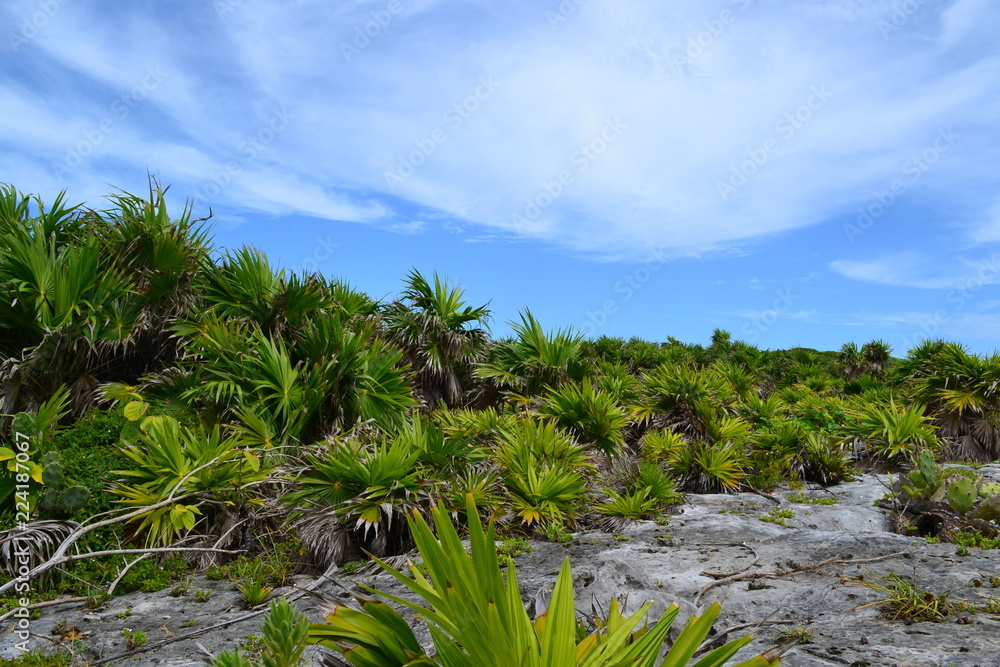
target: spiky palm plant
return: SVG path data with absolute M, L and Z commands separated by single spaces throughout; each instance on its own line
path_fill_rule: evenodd
M 678 458 L 667 465 L 684 490 L 695 493 L 728 492 L 738 488 L 744 476 L 747 463 L 742 447 L 736 443 L 712 444 L 702 441 L 693 441 L 690 446 L 680 452 Z
M 0 367 L 0 409 L 14 410 L 40 402 L 60 384 L 67 383 L 74 397 L 74 409 L 79 414 L 95 397 L 98 384 L 112 380 L 133 381 L 177 357 L 181 344 L 167 331 L 170 323 L 187 313 L 193 302 L 194 269 L 207 253 L 207 239 L 198 221 L 192 219 L 189 207 L 178 219 L 171 219 L 166 208 L 164 189 L 151 180 L 148 200 L 125 192 L 111 197 L 114 207 L 102 212 L 65 205 L 62 194 L 49 209 L 37 198 L 28 198 L 7 187 L 0 198 L 0 297 L 12 306 L 0 313 L 0 330 L 7 358 Z
M 623 411 L 616 403 L 612 395 L 594 387 L 590 379 L 585 379 L 582 384 L 566 383 L 558 389 L 550 389 L 543 400 L 539 413 L 570 433 L 581 443 L 595 447 L 608 457 L 614 457 L 625 443 L 622 429 L 628 424 Z
M 242 447 L 235 434 L 225 432 L 217 425 L 209 429 L 182 427 L 174 417 L 152 416 L 141 419 L 137 439 L 126 443 L 122 454 L 134 464 L 131 469 L 115 471 L 122 479 L 114 484 L 113 493 L 120 497 L 123 505 L 136 508 L 148 506 L 176 497 L 178 502 L 141 515 L 136 531 L 149 544 L 168 545 L 181 535 L 195 528 L 200 516 L 204 517 L 199 529 L 200 534 L 215 538 L 236 539 L 219 530 L 243 504 L 255 505 L 258 501 L 252 490 L 253 485 L 265 479 L 269 472 L 255 453 Z M 203 499 L 213 500 L 206 514 L 196 505 Z
M 657 663 L 678 608 L 672 605 L 655 625 L 638 627 L 652 603 L 647 603 L 628 618 L 621 614 L 618 603 L 612 603 L 608 617 L 593 634 L 578 639 L 570 559 L 563 563 L 546 613 L 532 621 L 525 610 L 513 566 L 508 565 L 506 577 L 500 567 L 493 522 L 484 530 L 472 501 L 468 503 L 470 549 L 467 553 L 447 512 L 440 508 L 432 510 L 437 538 L 420 514 L 408 518 L 429 577 L 412 564 L 409 576 L 380 561 L 380 566 L 419 598 L 419 602 L 369 590 L 417 612 L 427 623 L 436 651 L 435 658 L 427 655 L 404 619 L 386 603 L 363 598 L 360 610 L 340 604 L 324 623 L 309 625 L 309 641 L 339 651 L 351 665 L 395 667 L 410 665 L 465 667 L 507 667 L 514 664 L 538 667 L 590 667 L 632 664 L 648 667 L 682 667 L 688 664 L 711 629 L 721 608 L 714 603 L 701 618 L 692 617 L 663 658 Z M 697 662 L 700 667 L 722 667 L 752 638 L 748 635 L 712 651 Z M 779 664 L 778 652 L 744 661 L 735 667 L 763 667 Z
M 495 452 L 495 458 L 502 468 L 501 474 L 508 492 L 512 509 L 525 523 L 542 525 L 572 523 L 583 508 L 587 495 L 586 477 L 594 469 L 583 445 L 576 444 L 571 437 L 551 424 L 530 419 L 520 419 L 514 427 L 502 431 Z
M 690 366 L 675 366 L 663 364 L 643 376 L 644 390 L 639 402 L 631 410 L 636 419 L 648 422 L 655 427 L 667 427 L 694 437 L 707 437 L 708 422 L 735 411 L 736 396 L 728 382 L 718 375 L 702 371 Z
M 458 406 L 469 388 L 475 364 L 484 358 L 488 337 L 486 325 L 490 313 L 486 305 L 475 308 L 465 305 L 463 288 L 450 286 L 449 282 L 434 274 L 433 285 L 417 270 L 413 268 L 407 277 L 401 299 L 387 308 L 384 319 L 389 338 L 403 350 L 415 374 L 415 386 L 427 407 L 436 407 L 440 401 L 448 407 Z
M 982 356 L 972 355 L 959 345 L 937 341 L 931 341 L 910 351 L 908 358 L 901 365 L 905 379 L 901 382 L 913 395 L 916 400 L 927 404 L 927 409 L 939 429 L 938 433 L 948 445 L 949 454 L 960 459 L 987 461 L 1000 459 L 1000 365 L 1000 355 Z
M 559 330 L 550 333 L 545 331 L 536 318 L 527 310 L 520 314 L 521 322 L 509 322 L 515 333 L 515 338 L 498 342 L 493 347 L 490 358 L 479 366 L 476 372 L 479 377 L 493 383 L 499 389 L 518 392 L 527 396 L 535 396 L 547 388 L 555 388 L 567 380 L 581 380 L 584 375 L 584 367 L 580 358 L 583 341 L 582 335 L 571 330 Z
M 857 406 L 852 413 L 854 421 L 850 426 L 851 436 L 859 455 L 872 461 L 893 465 L 914 462 L 920 450 L 927 448 L 938 449 L 938 441 L 935 435 L 937 428 L 926 414 L 924 406 L 918 403 L 907 406 L 897 406 L 893 400 L 886 406 L 864 403 Z
M 457 496 L 463 498 L 469 492 L 487 505 L 494 500 L 495 483 L 489 468 L 480 464 L 488 460 L 488 451 L 468 438 L 447 435 L 441 427 L 425 424 L 418 419 L 391 435 L 360 432 L 351 437 L 335 439 L 322 455 L 308 455 L 305 468 L 292 478 L 294 489 L 283 496 L 282 502 L 291 508 L 299 532 L 315 560 L 324 564 L 343 561 L 352 549 L 361 548 L 378 555 L 395 555 L 408 549 L 410 538 L 401 515 L 416 508 L 426 508 L 428 496 Z

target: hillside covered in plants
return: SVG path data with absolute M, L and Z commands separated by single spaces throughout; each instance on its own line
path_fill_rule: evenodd
M 467 499 L 505 535 L 561 540 L 583 527 L 614 530 L 633 520 L 656 519 L 691 493 L 767 491 L 784 482 L 832 485 L 870 469 L 909 473 L 904 500 L 926 504 L 904 529 L 945 538 L 967 529 L 996 540 L 997 489 L 946 477 L 942 461 L 988 462 L 1000 459 L 1000 356 L 975 356 L 956 343 L 931 339 L 913 350 L 894 351 L 881 341 L 845 344 L 839 351 L 761 350 L 716 329 L 710 345 L 585 337 L 522 312 L 510 338 L 491 337 L 489 306 L 466 302 L 462 288 L 439 276 L 412 271 L 402 278 L 397 299 L 381 302 L 335 279 L 285 272 L 257 249 L 213 247 L 208 220 L 168 213 L 163 191 L 154 186 L 146 197 L 117 193 L 106 211 L 68 205 L 62 194 L 49 205 L 5 185 L 0 195 L 0 527 L 13 530 L 22 511 L 34 548 L 32 566 L 51 565 L 33 576 L 32 601 L 63 592 L 89 596 L 168 585 L 182 571 L 243 565 L 243 584 L 264 590 L 276 575 L 251 563 L 283 561 L 290 569 L 324 570 L 363 558 L 397 556 L 416 546 L 406 518 L 416 513 L 431 519 L 434 504 L 467 526 Z M 948 502 L 967 522 L 934 520 L 935 502 Z M 65 562 L 52 557 L 99 551 L 117 553 Z M 5 581 L 15 572 L 7 546 L 0 555 Z

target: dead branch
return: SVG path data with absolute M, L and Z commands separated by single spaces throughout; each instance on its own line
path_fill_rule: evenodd
M 144 653 L 181 640 L 194 638 L 213 630 L 229 626 L 255 617 L 264 613 L 267 610 L 262 608 L 231 620 L 220 623 L 193 631 L 185 634 L 172 637 L 150 644 L 145 645 L 132 651 L 102 659 L 90 663 L 91 667 L 97 667 L 129 658 L 140 653 Z
M 11 580 L 7 583 L 0 586 L 0 596 L 15 586 L 20 581 L 30 581 L 47 572 L 63 562 L 67 562 L 64 555 L 70 547 L 86 534 L 103 527 L 120 523 L 124 523 L 150 512 L 172 504 L 178 500 L 198 494 L 190 493 L 137 509 L 120 516 L 107 519 L 85 526 L 81 525 L 72 532 L 59 546 L 47 561 L 38 565 L 27 573 Z
M 770 620 L 766 618 L 759 621 L 735 625 L 720 631 L 716 635 L 702 643 L 694 655 L 698 655 L 723 643 L 728 634 L 749 628 L 757 628 L 763 625 L 794 625 L 798 621 L 790 620 Z
M 743 569 L 727 573 L 720 573 L 704 571 L 700 573 L 703 576 L 708 576 L 716 579 L 720 579 L 730 577 L 745 572 L 759 563 L 760 558 L 756 551 L 752 546 L 745 544 L 736 545 L 750 550 L 754 557 L 754 561 Z
M 740 580 L 770 577 L 770 578 L 787 576 L 802 572 L 814 570 L 830 565 L 872 563 L 903 555 L 906 552 L 894 552 L 894 553 L 878 557 L 866 559 L 838 559 L 834 557 L 818 563 L 787 570 L 766 572 L 744 572 L 713 581 L 701 588 L 694 599 L 694 604 L 698 605 L 701 599 L 706 592 L 715 586 L 729 583 Z M 701 573 L 707 577 L 711 574 Z
M 18 607 L 7 612 L 0 616 L 0 622 L 7 619 L 20 609 L 22 608 L 30 610 L 43 608 L 78 602 L 84 602 L 89 598 L 78 596 L 74 597 L 64 598 L 40 602 L 28 605 L 24 607 Z
M 126 575 L 133 566 L 153 555 L 152 553 L 146 553 L 126 564 L 126 565 L 115 579 L 111 583 L 107 590 L 108 596 L 113 595 L 114 590 L 120 582 Z

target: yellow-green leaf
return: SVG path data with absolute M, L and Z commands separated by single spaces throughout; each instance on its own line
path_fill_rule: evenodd
M 148 408 L 148 404 L 141 401 L 132 401 L 125 405 L 123 412 L 124 416 L 130 421 L 136 421 L 144 415 Z
M 260 459 L 254 454 L 248 451 L 245 451 L 244 456 L 246 461 L 251 470 L 255 472 L 259 471 L 260 467 Z

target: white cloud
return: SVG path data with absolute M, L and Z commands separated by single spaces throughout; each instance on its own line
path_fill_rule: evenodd
M 389 226 L 389 228 L 392 232 L 404 235 L 415 235 L 423 233 L 426 228 L 426 224 L 424 221 L 414 220 L 404 223 L 397 223 Z
M 954 261 L 947 270 L 938 269 L 938 263 L 920 253 L 907 251 L 882 256 L 871 260 L 838 260 L 830 263 L 830 268 L 846 277 L 860 281 L 887 285 L 928 289 L 966 290 L 971 289 L 979 290 L 982 286 L 1000 283 L 1000 255 L 985 257 L 975 261 L 967 260 Z
M 844 0 L 772 8 L 758 3 L 584 3 L 554 30 L 534 3 L 470 4 L 462 11 L 438 2 L 410 3 L 349 59 L 343 51 L 382 3 L 332 4 L 300 0 L 291 4 L 243 2 L 221 17 L 208 7 L 154 16 L 136 7 L 110 14 L 98 4 L 69 7 L 34 43 L 51 67 L 66 67 L 95 88 L 74 111 L 8 80 L 0 80 L 0 94 L 11 117 L 2 136 L 42 163 L 51 163 L 83 129 L 100 118 L 113 98 L 141 82 L 146 66 L 160 63 L 169 76 L 101 148 L 100 158 L 115 174 L 134 169 L 159 171 L 178 190 L 199 190 L 235 161 L 241 170 L 220 193 L 222 203 L 269 212 L 294 211 L 325 218 L 401 224 L 428 211 L 504 233 L 546 240 L 585 254 L 610 258 L 642 258 L 650 245 L 687 256 L 826 221 L 865 205 L 942 126 L 955 125 L 962 144 L 920 179 L 920 192 L 933 193 L 947 209 L 980 206 L 975 194 L 997 184 L 989 168 L 1000 156 L 995 118 L 1000 71 L 995 46 L 967 50 L 966 41 L 999 15 L 986 0 L 960 0 L 942 8 L 929 6 L 886 40 L 875 23 L 892 11 L 893 2 L 861 3 Z M 833 268 L 860 279 L 933 286 L 946 276 L 917 276 L 863 262 L 837 262 Z M 293 115 L 287 127 L 247 163 L 239 146 L 260 132 L 276 109 Z M 96 160 L 70 177 L 81 184 L 110 180 Z M 1000 240 L 995 213 L 973 237 L 975 243 Z M 393 186 L 385 180 L 407 160 L 414 173 Z M 917 34 L 935 39 L 935 50 L 912 38 Z M 535 212 L 527 226 L 513 220 Z

